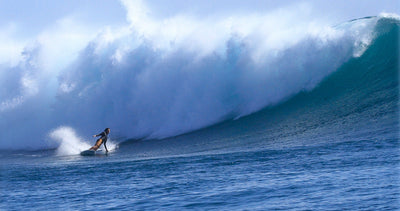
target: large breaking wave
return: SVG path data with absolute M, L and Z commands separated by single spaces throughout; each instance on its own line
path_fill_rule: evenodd
M 65 125 L 75 128 L 80 135 L 89 136 L 109 126 L 115 136 L 129 138 L 163 138 L 189 132 L 226 120 L 245 116 L 268 106 L 279 104 L 300 92 L 312 90 L 321 81 L 352 58 L 360 57 L 379 34 L 375 28 L 380 19 L 390 19 L 398 22 L 398 17 L 385 15 L 357 20 L 335 26 L 301 19 L 301 14 L 292 9 L 281 10 L 264 15 L 253 15 L 222 18 L 215 20 L 199 20 L 186 16 L 177 16 L 162 20 L 150 18 L 144 5 L 124 2 L 127 12 L 127 26 L 106 28 L 81 49 L 75 49 L 80 54 L 56 54 L 69 58 L 56 59 L 52 56 L 43 56 L 48 49 L 39 42 L 25 46 L 18 59 L 0 63 L 0 140 L 2 149 L 31 149 L 55 147 L 60 144 L 49 140 L 48 134 L 60 126 Z M 51 47 L 63 52 L 66 43 Z

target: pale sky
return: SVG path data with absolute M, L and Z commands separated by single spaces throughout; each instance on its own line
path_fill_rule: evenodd
M 244 1 L 240 0 L 153 0 L 144 2 L 150 10 L 151 16 L 160 19 L 182 14 L 195 16 L 200 18 L 210 16 L 226 16 L 240 14 L 267 13 L 270 11 L 295 4 L 304 3 L 308 4 L 312 9 L 312 14 L 317 18 L 322 18 L 330 20 L 334 24 L 361 17 L 377 15 L 382 12 L 400 14 L 400 0 L 306 0 L 302 1 L 286 0 L 248 0 Z M 89 23 L 94 27 L 99 27 L 111 25 L 117 25 L 126 23 L 126 11 L 118 0 L 59 0 L 55 1 L 51 0 L 0 0 L 0 32 L 12 28 L 17 28 L 20 36 L 39 33 L 44 29 L 49 27 L 57 21 L 66 17 L 81 21 L 87 25 Z

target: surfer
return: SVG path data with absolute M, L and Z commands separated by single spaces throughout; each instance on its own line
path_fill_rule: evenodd
M 106 144 L 106 143 L 108 139 L 108 135 L 110 132 L 110 128 L 106 128 L 104 131 L 99 134 L 95 135 L 93 135 L 93 137 L 97 137 L 99 136 L 101 137 L 97 140 L 95 145 L 88 150 L 92 150 L 96 151 L 103 143 L 107 154 L 108 150 Z

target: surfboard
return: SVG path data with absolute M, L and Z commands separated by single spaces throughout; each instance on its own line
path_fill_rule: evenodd
M 80 155 L 85 156 L 89 156 L 100 155 L 98 156 L 105 155 L 109 154 L 101 149 L 100 149 L 96 151 L 94 150 L 86 150 L 81 152 Z
M 91 156 L 96 155 L 96 151 L 92 150 L 84 150 L 86 151 L 82 151 L 80 154 L 80 155 L 85 156 Z
M 89 156 L 97 154 L 96 153 L 96 151 L 92 150 L 88 150 L 90 149 L 83 151 L 81 153 L 82 156 Z

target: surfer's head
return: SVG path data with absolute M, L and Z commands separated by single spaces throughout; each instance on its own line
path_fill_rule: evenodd
M 106 128 L 104 131 L 108 134 L 110 133 L 110 128 Z

